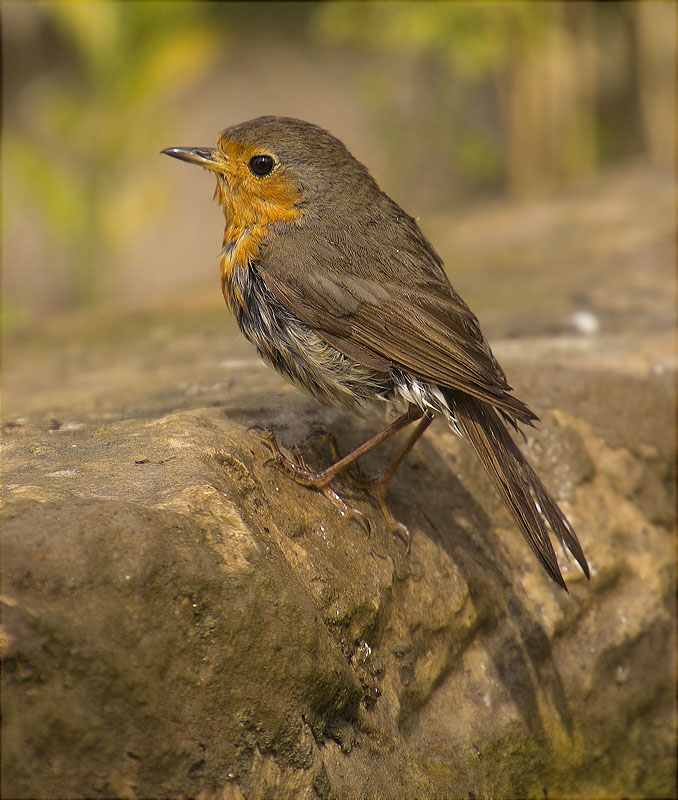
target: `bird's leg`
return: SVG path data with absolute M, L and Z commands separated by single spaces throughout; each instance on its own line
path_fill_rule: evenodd
M 362 525 L 368 537 L 371 531 L 369 520 L 359 509 L 349 506 L 337 492 L 328 484 L 325 486 L 317 487 L 320 492 L 338 508 L 341 514 L 350 518 L 356 519 L 357 522 Z M 300 445 L 293 447 L 292 452 L 297 464 L 304 470 L 310 471 L 306 463 Z
M 369 533 L 369 524 L 362 512 L 349 506 L 336 492 L 331 486 L 332 480 L 350 467 L 359 458 L 373 449 L 403 428 L 420 418 L 423 412 L 414 405 L 410 405 L 407 411 L 388 426 L 353 451 L 325 469 L 318 471 L 313 471 L 307 468 L 298 451 L 294 453 L 298 461 L 293 461 L 283 454 L 273 433 L 265 429 L 259 429 L 260 436 L 271 449 L 272 457 L 265 463 L 271 463 L 281 468 L 297 483 L 318 489 L 339 509 L 342 514 L 356 519 L 364 525 Z
M 396 518 L 388 505 L 386 497 L 386 489 L 396 470 L 400 464 L 426 430 L 433 420 L 433 412 L 427 411 L 403 446 L 395 455 L 387 467 L 372 479 L 368 479 L 366 489 L 377 501 L 393 533 L 401 536 L 405 542 L 409 553 L 411 546 L 411 535 L 407 527 Z
M 273 457 L 268 463 L 274 463 L 288 473 L 297 482 L 303 485 L 319 488 L 323 485 L 328 484 L 338 475 L 349 467 L 358 459 L 385 441 L 403 428 L 422 417 L 423 412 L 414 405 L 410 405 L 407 411 L 384 429 L 348 454 L 325 469 L 315 472 L 288 458 L 283 454 L 277 442 L 275 435 L 269 430 L 255 427 L 249 430 L 258 430 L 262 439 L 266 442 L 272 451 Z
M 348 480 L 350 484 L 359 489 L 365 489 L 369 487 L 370 479 L 357 461 L 345 470 L 345 476 Z M 336 437 L 332 432 L 323 432 L 321 435 L 323 440 L 328 445 L 333 463 L 338 462 L 342 457 Z
M 432 412 L 427 412 L 416 428 L 385 469 L 371 479 L 356 462 L 346 471 L 346 476 L 351 484 L 370 493 L 375 499 L 380 507 L 393 533 L 399 535 L 406 543 L 408 553 L 411 546 L 411 536 L 407 527 L 394 516 L 386 500 L 386 488 L 398 467 L 433 420 Z M 338 461 L 341 457 L 337 442 L 333 434 L 327 433 L 322 436 L 329 446 L 333 458 Z

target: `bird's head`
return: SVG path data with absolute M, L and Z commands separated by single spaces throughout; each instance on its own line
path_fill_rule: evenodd
M 379 190 L 365 167 L 353 157 L 341 142 L 322 128 L 300 120 L 270 116 L 262 117 L 227 128 L 218 136 L 217 147 L 178 147 L 165 149 L 163 153 L 203 167 L 215 173 L 217 180 L 216 197 L 224 209 L 228 222 L 245 228 L 279 223 L 300 225 L 330 214 L 343 215 L 354 205 L 364 207 Z

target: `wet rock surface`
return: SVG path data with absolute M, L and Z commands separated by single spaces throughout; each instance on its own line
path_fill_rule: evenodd
M 263 366 L 218 305 L 63 319 L 5 341 L 3 571 L 3 796 L 374 797 L 675 795 L 674 363 L 669 293 L 643 294 L 655 303 L 656 325 L 607 326 L 589 337 L 534 321 L 521 338 L 508 338 L 513 321 L 493 320 L 495 350 L 517 391 L 543 419 L 521 445 L 574 524 L 592 568 L 591 583 L 562 555 L 569 596 L 548 582 L 468 448 L 438 420 L 401 468 L 390 488 L 393 509 L 414 535 L 409 557 L 368 498 L 342 480 L 336 484 L 372 521 L 371 537 L 324 500 L 265 464 L 269 451 L 249 425 L 269 426 L 287 448 L 301 441 L 309 463 L 320 465 L 330 460 L 318 430 L 334 431 L 344 451 L 362 442 L 384 422 L 378 413 L 363 419 L 315 404 Z M 608 263 L 598 240 L 588 253 L 584 233 L 570 236 L 573 257 L 597 259 L 595 290 L 614 281 L 619 245 Z M 667 226 L 645 230 L 646 263 L 665 262 Z M 385 462 L 395 443 L 365 459 L 372 470 Z M 657 282 L 670 289 L 669 262 Z M 629 263 L 639 238 L 627 234 Z

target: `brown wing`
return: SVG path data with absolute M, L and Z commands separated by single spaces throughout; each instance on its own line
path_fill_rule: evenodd
M 528 423 L 537 418 L 527 406 L 509 394 L 511 388 L 480 330 L 477 320 L 446 278 L 439 258 L 411 218 L 402 218 L 384 230 L 384 223 L 375 223 L 370 227 L 348 231 L 323 229 L 319 234 L 307 228 L 274 238 L 264 250 L 258 268 L 267 286 L 277 298 L 320 336 L 346 355 L 370 366 L 386 370 L 394 367 L 411 373 L 422 380 L 465 392 L 489 403 L 519 421 Z M 373 242 L 389 242 L 386 248 L 375 248 Z

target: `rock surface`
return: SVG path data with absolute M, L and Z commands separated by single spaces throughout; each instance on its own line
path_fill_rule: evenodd
M 322 428 L 335 432 L 344 450 L 361 442 L 383 422 L 319 406 L 268 371 L 230 327 L 224 309 L 177 307 L 144 313 L 63 319 L 5 341 L 3 585 L 3 797 L 338 797 L 675 796 L 674 365 L 668 295 L 655 296 L 658 323 L 584 336 L 538 327 L 522 338 L 497 340 L 495 349 L 517 391 L 543 418 L 521 446 L 571 518 L 593 570 L 590 583 L 562 556 L 569 596 L 547 580 L 467 447 L 437 421 L 402 467 L 389 490 L 394 510 L 414 534 L 411 555 L 391 536 L 376 507 L 349 484 L 337 485 L 372 521 L 371 538 L 317 495 L 265 465 L 267 449 L 248 425 L 269 425 L 288 448 Z M 317 436 L 304 445 L 309 462 L 323 464 L 330 456 Z M 596 248 L 596 291 L 616 274 Z M 664 227 L 642 242 L 654 254 L 667 251 Z M 373 469 L 386 459 L 389 445 L 366 460 Z M 570 244 L 580 259 L 586 256 L 583 240 Z

